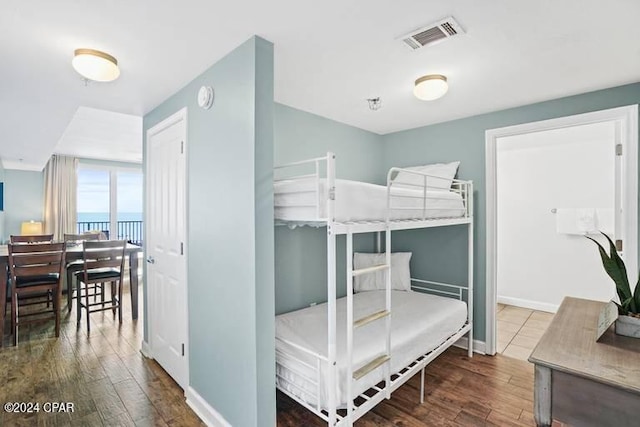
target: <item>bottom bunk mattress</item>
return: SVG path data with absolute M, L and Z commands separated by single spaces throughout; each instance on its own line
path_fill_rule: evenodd
M 319 393 L 320 406 L 326 409 L 328 404 L 327 362 L 321 361 L 318 365 L 317 358 L 295 347 L 299 346 L 327 358 L 327 303 L 276 316 L 276 379 L 278 387 L 313 406 L 317 406 Z M 422 355 L 436 348 L 463 327 L 467 320 L 466 302 L 412 291 L 392 291 L 391 373 L 398 372 Z M 385 352 L 386 337 L 384 320 L 379 320 L 354 330 L 353 366 L 355 370 Z M 346 334 L 346 297 L 337 300 L 337 363 L 338 379 L 335 386 L 338 408 L 346 408 L 346 371 L 347 363 Z M 386 291 L 368 291 L 354 294 L 354 321 L 384 308 Z M 353 383 L 353 395 L 358 395 L 384 379 L 384 368 L 380 367 Z

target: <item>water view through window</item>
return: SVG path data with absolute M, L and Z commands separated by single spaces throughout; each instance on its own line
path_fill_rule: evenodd
M 111 239 L 123 239 L 142 244 L 143 239 L 142 220 L 143 201 L 142 192 L 142 171 L 135 169 L 118 169 L 79 167 L 78 172 L 77 207 L 77 216 L 78 232 L 97 230 L 107 233 Z

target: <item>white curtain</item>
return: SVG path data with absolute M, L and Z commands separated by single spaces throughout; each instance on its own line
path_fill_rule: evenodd
M 70 157 L 57 155 L 53 155 L 47 164 L 44 171 L 45 187 L 44 225 L 45 233 L 53 233 L 55 240 L 62 240 L 65 233 L 76 233 L 77 209 L 77 171 L 78 159 Z

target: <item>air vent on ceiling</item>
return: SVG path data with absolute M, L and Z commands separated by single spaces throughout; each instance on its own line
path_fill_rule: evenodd
M 448 17 L 431 25 L 415 30 L 404 36 L 400 37 L 403 42 L 413 50 L 438 43 L 444 40 L 464 33 L 464 31 L 454 19 L 453 17 Z

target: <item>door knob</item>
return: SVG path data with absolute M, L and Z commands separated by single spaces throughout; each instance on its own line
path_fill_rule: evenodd
M 148 256 L 146 260 L 147 262 L 151 264 L 155 264 L 155 260 L 152 256 Z

